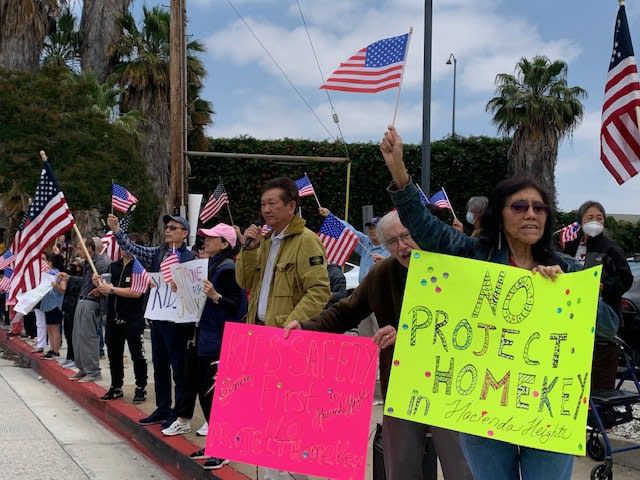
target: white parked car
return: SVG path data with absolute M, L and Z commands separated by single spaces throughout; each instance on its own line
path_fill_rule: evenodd
M 346 285 L 347 293 L 350 294 L 359 284 L 359 266 L 348 262 L 346 262 L 344 268 L 344 273 L 346 280 Z

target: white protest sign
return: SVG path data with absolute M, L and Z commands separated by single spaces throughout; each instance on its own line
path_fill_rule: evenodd
M 52 283 L 56 280 L 56 275 L 48 274 L 43 274 L 40 284 L 35 288 L 20 294 L 17 297 L 18 301 L 14 308 L 15 311 L 25 315 L 29 313 L 38 303 L 52 288 Z
M 208 259 L 198 259 L 172 266 L 172 276 L 178 291 L 173 292 L 170 285 L 165 282 L 160 272 L 148 272 L 157 287 L 151 288 L 144 316 L 150 320 L 161 320 L 179 323 L 199 322 L 206 298 L 203 283 L 207 276 Z

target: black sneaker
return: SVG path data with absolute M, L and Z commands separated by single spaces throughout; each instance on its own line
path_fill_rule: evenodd
M 112 387 L 99 399 L 103 400 L 111 400 L 121 398 L 123 397 L 123 392 L 121 388 L 118 388 Z
M 166 422 L 169 418 L 171 414 L 163 414 L 156 410 L 152 414 L 139 420 L 138 423 L 142 425 L 149 425 L 161 423 Z
M 222 468 L 225 465 L 229 463 L 229 460 L 212 457 L 203 463 L 202 468 L 206 470 L 213 470 Z
M 133 399 L 133 403 L 136 404 L 143 403 L 146 399 L 146 391 L 145 389 L 140 387 L 136 387 Z
M 54 352 L 50 350 L 41 356 L 41 359 L 50 360 L 52 360 L 56 358 L 56 357 L 60 355 Z
M 205 454 L 204 451 L 205 449 L 204 448 L 190 454 L 190 458 L 195 460 L 199 459 L 203 459 L 208 458 Z
M 162 429 L 166 429 L 170 427 L 175 421 L 177 418 L 177 416 L 173 413 L 167 417 L 167 419 L 162 422 L 161 427 Z

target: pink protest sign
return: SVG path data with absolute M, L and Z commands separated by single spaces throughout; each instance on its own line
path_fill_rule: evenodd
M 347 480 L 362 480 L 365 475 L 367 448 L 378 351 L 371 338 L 306 331 L 293 331 L 287 340 L 282 329 L 270 327 L 232 323 L 226 323 L 206 446 L 206 455 L 293 472 Z

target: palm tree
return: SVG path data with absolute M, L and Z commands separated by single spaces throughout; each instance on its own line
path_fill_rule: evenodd
M 0 68 L 30 72 L 38 69 L 44 39 L 48 30 L 49 22 L 56 18 L 63 1 L 55 0 L 0 0 Z
M 551 194 L 555 202 L 555 168 L 557 160 L 558 145 L 561 139 L 571 135 L 583 117 L 583 106 L 580 100 L 586 97 L 586 91 L 580 87 L 567 85 L 567 64 L 560 60 L 551 61 L 543 56 L 535 56 L 531 60 L 523 58 L 518 62 L 515 75 L 501 73 L 496 76 L 496 96 L 487 103 L 486 110 L 493 113 L 493 122 L 501 133 L 514 135 L 508 154 L 510 173 L 526 172 L 534 176 Z
M 121 98 L 121 112 L 136 110 L 143 114 L 141 149 L 155 193 L 161 198 L 165 199 L 164 211 L 170 211 L 169 178 L 169 46 L 170 16 L 168 11 L 160 7 L 150 9 L 143 7 L 144 16 L 140 30 L 130 13 L 121 18 L 122 37 L 114 46 L 113 52 L 119 60 L 112 77 L 123 90 Z M 202 44 L 196 41 L 192 41 L 187 44 L 187 95 L 188 113 L 192 114 L 189 122 L 189 130 L 202 129 L 211 122 L 212 107 L 209 103 L 197 97 L 200 91 L 205 71 L 203 62 L 194 55 L 204 51 Z
M 69 68 L 74 71 L 78 71 L 80 66 L 79 64 L 80 34 L 76 26 L 77 19 L 68 6 L 63 9 L 59 18 L 50 23 L 50 29 L 48 34 L 44 41 L 42 53 L 42 60 L 43 64 Z
M 83 71 L 93 73 L 99 82 L 103 83 L 112 72 L 117 60 L 113 57 L 112 48 L 122 36 L 119 20 L 122 16 L 127 14 L 131 0 L 83 0 L 82 10 L 81 31 L 84 40 L 81 46 L 81 58 Z

